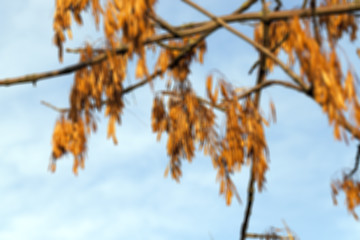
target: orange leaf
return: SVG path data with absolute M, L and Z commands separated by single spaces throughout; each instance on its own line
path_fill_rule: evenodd
M 271 116 L 273 120 L 273 121 L 275 124 L 277 119 L 276 116 L 276 111 L 275 106 L 273 102 L 274 101 L 270 101 Z
M 226 192 L 226 204 L 229 205 L 231 204 L 232 196 L 233 194 L 230 188 L 228 188 Z
M 169 170 L 170 168 L 168 164 L 164 172 L 164 177 L 166 178 L 168 176 Z
M 334 128 L 334 136 L 336 140 L 341 140 L 340 129 L 338 124 L 336 124 Z

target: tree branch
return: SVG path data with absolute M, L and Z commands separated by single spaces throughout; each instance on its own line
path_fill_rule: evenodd
M 91 65 L 97 64 L 107 59 L 107 55 L 105 53 L 101 53 L 103 54 L 98 55 L 87 61 L 81 62 L 77 64 L 72 65 L 56 70 L 41 73 L 31 74 L 19 77 L 0 80 L 0 86 L 10 86 L 20 84 L 31 83 L 36 84 L 39 80 L 43 80 L 63 75 L 72 73 L 76 71 Z M 114 52 L 117 54 L 123 54 L 127 52 L 128 48 L 127 47 L 123 47 L 118 49 Z
M 197 5 L 189 0 L 181 0 L 184 2 L 195 8 L 202 13 L 212 19 L 225 28 L 236 35 L 255 47 L 257 50 L 264 54 L 279 65 L 291 78 L 305 90 L 308 91 L 309 87 L 304 84 L 298 75 L 297 75 L 288 67 L 280 60 L 267 49 L 261 45 L 257 43 L 242 33 L 238 31 L 230 26 L 220 18 L 217 17 L 201 7 Z
M 246 233 L 249 221 L 250 215 L 251 215 L 252 205 L 254 201 L 254 193 L 255 191 L 254 186 L 255 180 L 253 172 L 253 168 L 254 164 L 252 161 L 252 164 L 250 174 L 250 178 L 247 193 L 248 193 L 247 200 L 247 204 L 242 225 L 240 235 L 240 240 L 245 240 L 246 238 Z
M 240 235 L 240 240 L 245 240 L 252 208 L 254 202 L 255 192 L 255 183 L 254 168 L 255 164 L 253 159 L 251 166 L 249 183 L 248 188 L 247 204 L 243 221 L 241 228 Z M 265 21 L 268 10 L 266 6 L 265 0 L 262 0 L 262 9 L 264 17 L 263 24 L 264 25 L 263 32 L 263 47 L 268 48 L 270 43 L 269 40 L 269 26 L 270 22 Z M 260 51 L 260 67 L 258 73 L 257 86 L 265 82 L 266 72 L 266 54 Z M 260 89 L 255 91 L 254 104 L 257 109 L 259 106 L 261 93 Z M 250 155 L 252 151 L 253 153 L 253 149 L 250 149 Z
M 350 3 L 343 5 L 324 6 L 316 8 L 316 12 L 313 14 L 312 8 L 278 11 L 269 13 L 267 17 L 269 21 L 287 20 L 297 16 L 297 17 L 302 18 L 308 18 L 312 16 L 323 16 L 340 14 L 349 13 L 360 10 L 360 3 Z M 228 23 L 234 22 L 255 21 L 260 21 L 262 18 L 262 13 L 256 12 L 249 12 L 251 13 L 231 14 L 218 17 Z M 188 29 L 187 30 L 188 26 L 184 25 L 174 28 L 178 30 L 182 30 L 182 34 L 184 34 L 184 36 L 191 35 L 213 28 L 215 25 L 214 21 L 204 21 L 191 24 L 192 28 Z M 165 35 L 161 37 L 168 37 L 169 35 L 165 36 Z
M 356 11 L 360 11 L 360 3 L 349 3 L 345 5 L 318 7 L 314 13 L 311 9 L 312 8 L 304 9 L 288 10 L 272 12 L 268 13 L 267 17 L 269 21 L 287 20 L 292 18 L 296 16 L 300 18 L 307 18 L 313 16 L 323 16 L 337 14 L 342 14 Z M 199 34 L 204 33 L 210 31 L 214 31 L 221 26 L 212 20 L 210 21 L 206 21 L 191 23 L 187 23 L 177 27 L 175 25 L 172 29 L 176 30 L 181 36 L 185 37 Z M 219 17 L 221 19 L 225 22 L 230 23 L 235 22 L 258 21 L 262 19 L 263 17 L 262 13 L 256 12 L 249 13 L 243 13 L 237 14 L 233 13 Z M 153 43 L 159 41 L 166 40 L 174 38 L 173 34 L 161 34 L 151 37 L 144 42 L 144 44 L 148 44 Z

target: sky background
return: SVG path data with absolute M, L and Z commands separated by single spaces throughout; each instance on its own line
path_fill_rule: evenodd
M 162 176 L 168 161 L 165 135 L 159 143 L 150 128 L 150 115 L 153 92 L 146 86 L 125 97 L 126 103 L 121 126 L 117 128 L 118 145 L 114 146 L 112 141 L 106 140 L 107 121 L 99 114 L 99 129 L 89 140 L 88 151 L 85 170 L 74 176 L 72 172 L 72 156 L 65 157 L 58 162 L 56 173 L 48 172 L 48 166 L 50 157 L 52 129 L 59 114 L 39 103 L 44 100 L 60 107 L 68 107 L 68 96 L 73 80 L 72 74 L 39 82 L 36 86 L 22 85 L 0 88 L 0 240 L 21 239 L 39 240 L 46 239 L 174 239 L 238 239 L 245 206 L 234 200 L 230 207 L 226 206 L 224 198 L 218 194 L 219 186 L 215 179 L 216 173 L 209 158 L 198 153 L 191 164 L 183 162 L 183 176 L 180 184 Z M 272 226 L 282 228 L 284 220 L 301 239 L 360 239 L 360 225 L 346 210 L 343 197 L 339 197 L 339 206 L 333 206 L 330 188 L 331 179 L 341 176 L 341 171 L 352 167 L 356 151 L 355 141 L 348 144 L 335 141 L 326 117 L 317 105 L 302 95 L 277 87 L 264 91 L 262 105 L 265 116 L 269 115 L 269 99 L 275 103 L 278 121 L 265 130 L 270 151 L 270 170 L 267 174 L 266 189 L 260 194 L 256 194 L 248 232 L 265 232 Z M 77 62 L 78 56 L 66 53 L 63 65 L 58 63 L 56 47 L 52 43 L 52 19 L 55 1 L 35 0 L 2 1 L 0 12 L 0 78 L 13 77 L 25 74 L 49 70 Z M 230 82 L 241 86 L 253 84 L 254 75 L 250 76 L 246 73 L 257 57 L 256 52 L 248 45 L 230 33 L 220 30 L 208 38 L 208 49 L 203 66 L 194 63 L 190 78 L 198 92 L 203 95 L 206 76 L 215 70 L 222 72 Z M 179 1 L 162 1 L 156 5 L 157 12 L 173 25 L 206 18 Z M 85 16 L 86 26 L 74 28 L 74 40 L 67 42 L 65 47 L 78 47 L 86 41 L 95 42 L 101 39 L 101 34 L 94 31 L 92 19 Z M 239 5 L 238 1 L 197 0 L 207 9 L 217 14 L 228 14 Z M 246 200 L 246 192 L 249 169 L 247 167 L 233 177 L 244 204 Z M 131 65 L 125 85 L 136 82 Z M 353 52 L 348 54 L 351 63 L 356 67 L 360 62 Z M 351 51 L 360 44 L 357 40 L 354 44 L 342 44 L 343 49 Z M 233 25 L 251 35 L 247 26 Z M 156 80 L 155 87 L 161 88 L 164 84 L 164 80 Z M 274 76 L 288 79 L 279 71 L 275 71 Z

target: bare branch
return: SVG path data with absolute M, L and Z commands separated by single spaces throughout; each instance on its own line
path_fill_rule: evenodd
M 263 22 L 264 27 L 263 30 L 263 43 L 262 43 L 265 49 L 268 50 L 270 44 L 269 33 L 269 28 L 270 22 L 264 20 L 267 19 L 267 14 L 268 10 L 265 3 L 265 0 L 262 0 L 263 12 L 264 21 Z M 260 52 L 260 67 L 258 73 L 257 85 L 263 83 L 265 80 L 267 68 L 266 70 L 266 59 L 267 55 L 262 52 Z M 255 99 L 254 103 L 256 107 L 258 107 L 260 99 L 260 91 L 256 91 Z
M 246 98 L 255 92 L 257 92 L 272 85 L 278 85 L 295 90 L 303 93 L 306 94 L 306 93 L 303 89 L 296 85 L 292 84 L 291 83 L 278 80 L 268 80 L 266 81 L 261 83 L 247 90 L 238 96 L 238 99 Z
M 305 9 L 307 4 L 308 4 L 308 0 L 304 0 L 302 5 L 302 9 Z
M 252 162 L 251 167 L 250 178 L 247 192 L 248 192 L 246 209 L 245 212 L 244 218 L 241 229 L 240 236 L 240 240 L 245 240 L 246 236 L 247 227 L 251 213 L 252 207 L 254 200 L 254 186 L 255 180 L 254 175 L 252 169 L 253 171 L 254 162 Z
M 274 10 L 277 11 L 279 11 L 283 4 L 282 4 L 281 0 L 275 0 L 276 4 L 277 4 Z
M 246 238 L 248 226 L 254 200 L 255 194 L 255 189 L 254 184 L 255 186 L 254 165 L 255 167 L 254 161 L 252 161 L 250 173 L 250 177 L 249 182 L 247 194 L 247 203 L 244 217 L 240 232 L 240 239 L 245 240 Z M 266 6 L 265 0 L 262 0 L 262 8 L 264 20 L 263 21 L 264 28 L 263 29 L 263 44 L 266 49 L 270 45 L 269 38 L 269 26 L 270 22 L 265 21 L 268 10 Z M 258 73 L 257 85 L 261 84 L 265 81 L 266 73 L 266 54 L 260 51 L 260 67 Z M 256 90 L 254 101 L 255 107 L 257 108 L 259 107 L 261 92 L 260 90 Z M 254 149 L 250 149 L 251 153 Z

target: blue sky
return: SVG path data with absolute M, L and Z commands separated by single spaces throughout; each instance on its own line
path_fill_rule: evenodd
M 198 153 L 192 164 L 184 162 L 181 184 L 162 176 L 168 160 L 165 148 L 165 137 L 158 143 L 150 127 L 150 104 L 154 95 L 147 85 L 126 98 L 127 105 L 117 135 L 119 142 L 116 147 L 106 139 L 107 121 L 99 114 L 101 122 L 97 133 L 91 136 L 85 170 L 74 176 L 71 171 L 72 157 L 66 157 L 58 162 L 56 174 L 47 171 L 51 149 L 51 137 L 54 124 L 58 114 L 40 104 L 42 99 L 63 108 L 68 106 L 68 95 L 72 82 L 72 74 L 38 83 L 36 87 L 27 85 L 0 88 L 0 239 L 88 239 L 237 239 L 245 207 L 234 201 L 230 207 L 226 206 L 223 197 L 219 196 L 215 175 L 210 159 Z M 347 211 L 340 196 L 338 207 L 332 204 L 330 189 L 331 179 L 340 175 L 342 169 L 352 167 L 356 149 L 354 141 L 348 145 L 335 141 L 326 117 L 317 105 L 305 97 L 285 89 L 275 88 L 263 92 L 262 109 L 267 115 L 269 98 L 276 104 L 278 122 L 266 130 L 271 159 L 265 191 L 256 196 L 249 232 L 262 232 L 268 230 L 270 226 L 283 227 L 283 219 L 301 239 L 360 239 L 360 223 L 355 221 Z M 13 77 L 29 73 L 54 69 L 77 61 L 77 56 L 67 54 L 63 65 L 57 62 L 57 50 L 52 43 L 52 19 L 55 1 L 33 0 L 5 1 L 0 9 L 0 78 Z M 210 37 L 204 66 L 194 65 L 190 78 L 200 93 L 204 94 L 204 84 L 207 74 L 215 69 L 222 71 L 232 83 L 239 85 L 250 85 L 254 77 L 247 74 L 248 69 L 257 58 L 256 52 L 244 42 L 224 30 L 220 30 Z M 174 24 L 206 18 L 179 1 L 158 1 L 157 10 L 165 19 Z M 85 40 L 95 42 L 102 35 L 93 31 L 91 18 L 83 28 L 74 28 L 74 40 L 67 43 L 66 47 L 77 47 Z M 239 4 L 235 1 L 209 1 L 196 1 L 217 14 L 226 14 Z M 233 177 L 244 203 L 246 199 L 248 167 Z M 349 54 L 352 64 L 356 66 L 360 60 Z M 130 69 L 127 83 L 136 82 Z M 273 75 L 286 79 L 279 70 Z M 157 79 L 155 86 L 161 87 L 164 83 Z M 247 27 L 239 27 L 243 30 L 248 31 Z

